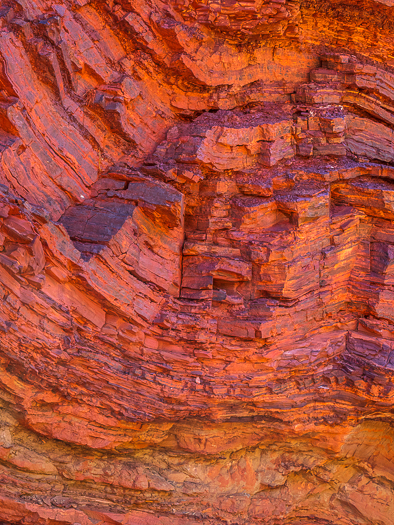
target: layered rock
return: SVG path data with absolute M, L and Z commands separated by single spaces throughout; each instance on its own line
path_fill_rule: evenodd
M 0 521 L 12 524 L 193 524 L 392 525 L 394 513 L 393 397 L 394 361 L 394 145 L 393 6 L 391 1 L 284 0 L 280 1 L 137 1 L 65 0 L 57 4 L 44 0 L 6 0 L 0 8 L 0 341 Z

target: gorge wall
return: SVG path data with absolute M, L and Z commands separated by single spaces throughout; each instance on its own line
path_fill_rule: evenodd
M 0 0 L 0 523 L 31 525 L 394 525 L 394 0 L 167 0 Z

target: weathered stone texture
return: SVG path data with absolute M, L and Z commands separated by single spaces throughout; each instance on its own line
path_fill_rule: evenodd
M 1 0 L 0 15 L 0 523 L 37 525 L 394 525 L 394 2 L 390 0 L 132 0 Z

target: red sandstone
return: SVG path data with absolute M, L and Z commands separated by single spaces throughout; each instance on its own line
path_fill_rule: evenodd
M 394 2 L 390 0 L 195 0 L 58 0 L 1 0 L 0 15 L 0 521 L 8 524 L 71 525 L 214 525 L 394 525 L 394 71 Z

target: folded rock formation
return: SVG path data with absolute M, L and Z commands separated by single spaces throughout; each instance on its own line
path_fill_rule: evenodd
M 0 13 L 0 523 L 15 525 L 394 525 L 394 4 L 393 0 L 179 0 L 1 0 Z

